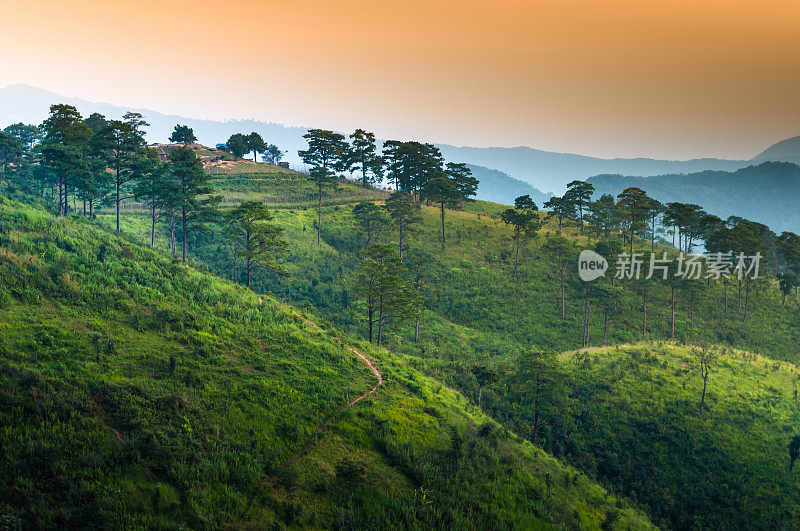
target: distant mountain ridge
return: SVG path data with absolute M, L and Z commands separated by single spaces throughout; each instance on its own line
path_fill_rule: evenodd
M 550 152 L 522 146 L 509 148 L 497 147 L 482 148 L 445 145 L 438 145 L 447 160 L 457 160 L 500 170 L 512 177 L 529 183 L 542 190 L 560 194 L 565 190 L 566 184 L 574 180 L 584 180 L 594 175 L 603 174 L 616 174 L 650 176 L 672 173 L 686 173 L 707 170 L 732 171 L 748 165 L 748 161 L 707 158 L 677 161 L 642 158 L 627 158 L 604 159 L 582 155 Z
M 774 144 L 752 159 L 752 162 L 777 161 L 788 162 L 800 164 L 800 136 L 796 136 Z
M 528 194 L 540 208 L 553 194 L 544 192 L 523 181 L 513 178 L 501 171 L 480 166 L 467 164 L 473 174 L 479 181 L 477 196 L 480 200 L 512 205 L 517 197 Z
M 611 174 L 646 176 L 695 173 L 708 170 L 723 171 L 734 171 L 753 164 L 771 160 L 800 163 L 800 137 L 794 137 L 775 144 L 751 160 L 731 160 L 712 158 L 701 158 L 684 161 L 663 160 L 647 158 L 622 158 L 606 159 L 576 154 L 551 152 L 528 147 L 461 147 L 445 144 L 437 144 L 447 161 L 463 162 L 490 170 L 497 170 L 505 176 L 483 172 L 488 181 L 480 190 L 479 198 L 489 200 L 509 197 L 518 192 L 512 190 L 529 190 L 519 185 L 518 180 L 531 185 L 533 190 L 546 196 L 548 192 L 562 193 L 568 182 L 577 179 L 584 180 L 594 175 Z M 285 160 L 298 167 L 301 163 L 296 151 L 307 147 L 302 137 L 309 129 L 251 120 L 216 121 L 169 115 L 145 109 L 132 109 L 105 103 L 94 103 L 25 85 L 12 85 L 0 90 L 0 127 L 14 122 L 39 123 L 47 116 L 49 105 L 60 101 L 74 105 L 85 115 L 97 111 L 109 117 L 120 117 L 127 109 L 142 113 L 150 124 L 147 133 L 149 142 L 166 142 L 175 124 L 186 124 L 193 128 L 200 143 L 212 146 L 227 139 L 232 133 L 255 131 L 287 151 Z M 509 191 L 495 186 L 510 186 Z M 489 187 L 489 181 L 496 184 Z
M 56 93 L 25 85 L 12 85 L 0 90 L 0 127 L 17 122 L 40 123 L 47 117 L 50 105 L 57 103 L 73 104 L 85 117 L 94 112 L 98 112 L 109 118 L 120 118 L 126 111 L 140 112 L 150 125 L 145 129 L 148 143 L 166 143 L 175 125 L 179 123 L 190 126 L 194 131 L 200 144 L 211 146 L 226 141 L 233 133 L 257 131 L 271 143 L 275 144 L 288 151 L 284 159 L 297 166 L 301 162 L 297 155 L 298 149 L 305 149 L 306 145 L 302 137 L 309 129 L 251 120 L 216 121 L 169 115 L 147 109 L 136 109 L 105 103 L 90 102 L 79 98 L 62 96 Z
M 646 191 L 652 197 L 662 202 L 681 202 L 701 205 L 705 210 L 724 219 L 732 215 L 739 216 L 768 225 L 775 232 L 790 231 L 800 233 L 800 211 L 796 206 L 797 197 L 800 197 L 800 166 L 789 162 L 777 162 L 767 161 L 731 172 L 719 171 L 707 171 L 689 174 L 671 174 L 649 177 L 614 175 L 599 175 L 587 179 L 595 188 L 594 199 L 605 193 L 616 195 L 627 187 L 634 186 Z
M 25 85 L 13 85 L 0 90 L 0 128 L 15 122 L 42 123 L 49 111 L 49 106 L 55 103 L 73 104 L 85 117 L 96 111 L 110 118 L 118 118 L 128 111 L 140 112 L 150 124 L 146 129 L 147 139 L 149 143 L 166 143 L 175 125 L 179 123 L 191 126 L 200 144 L 211 146 L 224 141 L 234 133 L 256 131 L 270 142 L 287 151 L 284 159 L 296 167 L 303 166 L 296 152 L 307 147 L 303 136 L 309 128 L 285 126 L 281 124 L 247 120 L 217 121 L 190 118 L 174 115 L 169 115 L 146 109 L 132 109 L 111 104 L 90 102 L 79 98 L 62 96 L 56 93 Z M 472 164 L 473 173 L 482 181 L 477 195 L 479 199 L 510 204 L 519 195 L 529 194 L 539 205 L 550 197 L 529 184 L 513 178 L 500 171 Z M 455 163 L 461 160 L 447 159 Z

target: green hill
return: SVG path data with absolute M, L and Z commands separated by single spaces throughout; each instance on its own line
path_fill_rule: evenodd
M 744 291 L 738 305 L 736 282 L 701 282 L 676 288 L 676 348 L 657 346 L 671 337 L 670 284 L 654 281 L 646 285 L 647 325 L 643 335 L 643 286 L 629 281 L 621 282 L 620 300 L 608 319 L 607 342 L 620 345 L 644 339 L 649 342 L 631 350 L 659 357 L 658 375 L 649 375 L 649 361 L 625 361 L 628 350 L 605 349 L 577 365 L 569 357 L 561 365 L 565 404 L 547 415 L 538 444 L 616 492 L 623 493 L 642 505 L 658 524 L 671 528 L 740 526 L 751 520 L 769 528 L 796 525 L 793 501 L 797 482 L 786 473 L 789 445 L 797 417 L 788 387 L 794 366 L 773 360 L 800 361 L 798 322 L 800 307 L 793 296 L 783 308 L 774 278 L 766 275 L 748 293 L 749 315 L 744 315 Z M 511 276 L 513 258 L 510 231 L 496 216 L 505 206 L 477 201 L 460 212 L 448 211 L 445 219 L 449 242 L 444 250 L 438 240 L 438 209 L 422 206 L 423 223 L 412 239 L 407 261 L 426 299 L 416 343 L 414 320 L 388 329 L 386 344 L 412 367 L 461 391 L 475 406 L 481 393 L 481 407 L 508 428 L 532 438 L 528 404 L 513 391 L 520 353 L 531 347 L 553 351 L 572 351 L 580 347 L 585 307 L 582 282 L 577 281 L 573 261 L 567 274 L 565 321 L 560 320 L 560 283 L 553 259 L 542 246 L 558 230 L 551 220 L 523 253 L 518 276 Z M 317 251 L 313 228 L 316 212 L 302 208 L 278 210 L 276 217 L 292 246 L 286 264 L 292 276 L 283 278 L 264 273 L 255 276 L 254 288 L 321 313 L 341 329 L 365 337 L 364 310 L 354 291 L 362 239 L 349 206 L 341 203 L 324 209 L 323 246 Z M 752 395 L 733 394 L 724 405 L 725 411 L 737 409 L 764 416 L 752 425 L 739 414 L 721 413 L 717 373 L 728 374 L 735 359 L 723 355 L 713 368 L 709 412 L 697 414 L 697 369 L 690 361 L 685 369 L 677 359 L 686 356 L 686 345 L 702 343 L 751 352 L 738 361 L 736 388 L 755 390 Z M 193 245 L 199 258 L 220 275 L 231 275 L 231 261 L 219 233 L 199 234 Z M 775 412 L 761 407 L 770 391 L 763 377 L 761 363 L 777 364 L 786 378 L 774 398 Z M 592 296 L 588 344 L 601 345 L 604 325 L 602 301 Z M 575 246 L 572 253 L 593 244 L 573 226 L 564 230 Z M 477 381 L 476 368 L 488 366 L 496 376 L 488 385 Z M 643 380 L 608 373 L 624 365 Z M 126 219 L 126 231 L 145 232 L 137 218 Z M 396 242 L 396 234 L 387 227 L 380 236 L 381 241 Z M 659 408 L 641 395 L 659 390 Z M 727 319 L 723 311 L 724 288 L 730 304 Z M 636 441 L 639 437 L 656 447 L 650 451 Z M 767 461 L 758 453 L 763 447 L 771 450 Z M 582 370 L 586 362 L 595 370 Z
M 551 219 L 522 251 L 516 277 L 510 228 L 500 220 L 501 204 L 475 201 L 445 215 L 446 246 L 440 242 L 440 209 L 422 204 L 422 221 L 407 241 L 407 277 L 424 297 L 419 317 L 387 325 L 382 349 L 366 343 L 365 307 L 356 287 L 366 237 L 353 213 L 354 202 L 382 203 L 389 194 L 343 181 L 324 201 L 321 245 L 317 247 L 315 203 L 307 176 L 292 172 L 254 173 L 236 168 L 213 179 L 224 210 L 248 198 L 268 202 L 289 244 L 285 277 L 258 270 L 250 292 L 223 278 L 243 282 L 219 224 L 188 233 L 193 269 L 169 258 L 165 226 L 159 224 L 155 249 L 148 248 L 149 218 L 133 204 L 124 209 L 122 237 L 109 233 L 114 219 L 101 210 L 96 223 L 78 217 L 54 218 L 42 210 L 4 200 L 0 230 L 1 307 L 4 425 L 3 522 L 43 527 L 126 522 L 131 526 L 454 527 L 641 528 L 652 522 L 667 528 L 797 528 L 795 473 L 789 471 L 789 445 L 796 435 L 795 364 L 800 360 L 799 300 L 791 294 L 784 305 L 771 271 L 739 291 L 736 280 L 687 283 L 619 281 L 607 292 L 577 279 L 577 252 L 598 244 L 573 226 L 564 228 L 564 318 L 558 260 L 548 248 L 559 229 Z M 690 352 L 697 345 L 712 345 L 720 353 L 711 363 L 706 408 L 698 410 L 700 371 Z M 377 231 L 377 241 L 397 245 L 397 232 L 390 224 Z M 382 383 L 379 387 L 365 359 L 372 360 Z M 637 239 L 637 249 L 648 252 L 651 243 Z
M 318 320 L 287 305 L 175 261 L 160 253 L 78 218 L 53 218 L 49 213 L 0 197 L 0 380 L 0 446 L 3 450 L 0 521 L 9 527 L 340 527 L 575 528 L 649 528 L 646 518 L 590 480 L 502 428 L 456 392 L 425 375 L 390 350 L 377 349 Z M 378 382 L 364 359 L 372 360 L 384 383 L 350 408 L 353 399 L 369 392 Z
M 567 459 L 617 490 L 650 507 L 654 521 L 674 528 L 757 529 L 792 529 L 800 527 L 800 511 L 796 503 L 800 494 L 800 476 L 789 468 L 788 442 L 799 433 L 800 411 L 797 396 L 799 370 L 797 365 L 733 349 L 719 349 L 711 365 L 703 414 L 697 409 L 704 389 L 698 359 L 691 348 L 656 344 L 585 350 L 563 355 L 563 363 L 572 376 L 572 393 L 580 402 L 571 416 L 581 437 L 575 437 L 567 447 Z

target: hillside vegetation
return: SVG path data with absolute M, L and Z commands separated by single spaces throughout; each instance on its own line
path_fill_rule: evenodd
M 609 349 L 563 358 L 558 372 L 557 401 L 542 413 L 547 423 L 540 431 L 538 444 L 617 492 L 622 492 L 644 506 L 657 524 L 675 528 L 703 527 L 728 528 L 756 522 L 765 527 L 791 526 L 796 517 L 793 501 L 798 483 L 788 471 L 787 446 L 797 432 L 794 365 L 772 360 L 798 361 L 798 303 L 792 295 L 783 308 L 775 281 L 767 276 L 749 295 L 747 318 L 737 303 L 736 283 L 718 281 L 679 285 L 676 291 L 676 347 L 657 346 L 671 336 L 671 285 L 654 281 L 647 284 L 647 327 L 641 347 Z M 412 238 L 406 261 L 425 298 L 416 343 L 414 319 L 388 329 L 385 343 L 392 350 L 404 354 L 409 365 L 460 390 L 500 422 L 523 435 L 533 438 L 530 403 L 517 390 L 519 358 L 531 347 L 548 351 L 567 351 L 581 347 L 585 305 L 584 284 L 578 280 L 572 256 L 566 278 L 566 319 L 560 321 L 560 279 L 545 243 L 559 230 L 552 219 L 522 254 L 518 274 L 514 277 L 511 230 L 496 217 L 505 206 L 477 201 L 460 212 L 448 211 L 445 222 L 450 241 L 444 251 L 438 238 L 438 210 L 422 206 L 423 222 Z M 338 326 L 355 334 L 365 334 L 364 309 L 354 290 L 364 240 L 349 205 L 325 208 L 322 249 L 316 250 L 313 210 L 287 209 L 274 214 L 293 247 L 285 262 L 292 276 L 257 275 L 254 288 L 321 312 Z M 643 340 L 642 285 L 623 280 L 615 309 L 609 309 L 606 342 L 620 345 Z M 713 363 L 707 411 L 697 412 L 699 372 L 689 346 L 707 343 L 729 350 Z M 213 231 L 197 238 L 197 255 L 221 275 L 231 275 L 230 257 Z M 603 343 L 604 305 L 592 295 L 588 336 L 590 346 Z M 595 244 L 574 227 L 564 228 L 575 250 Z M 392 242 L 396 236 L 388 227 L 379 238 Z M 728 290 L 729 314 L 724 317 L 724 288 Z M 134 219 L 126 230 L 139 231 Z M 487 367 L 491 376 L 485 381 L 482 368 Z
M 584 476 L 509 433 L 452 390 L 418 372 L 398 356 L 343 334 L 341 340 L 310 322 L 316 318 L 198 270 L 76 218 L 55 218 L 43 211 L 0 198 L 0 289 L 2 446 L 3 450 L 0 517 L 9 526 L 197 527 L 278 525 L 323 527 L 442 526 L 482 529 L 498 527 L 590 527 L 649 528 L 648 520 Z M 375 386 L 374 374 L 347 345 L 351 345 L 373 360 L 385 380 L 376 393 L 343 412 L 342 407 Z
M 495 347 L 483 346 L 487 352 L 513 354 L 513 345 L 566 350 L 580 347 L 584 315 L 583 283 L 576 276 L 577 250 L 593 245 L 573 227 L 564 230 L 573 245 L 566 285 L 566 320 L 560 320 L 560 283 L 553 259 L 542 246 L 558 231 L 552 220 L 523 252 L 517 276 L 512 276 L 513 260 L 511 231 L 496 215 L 506 206 L 477 202 L 461 212 L 448 212 L 445 223 L 453 245 L 443 250 L 437 238 L 437 208 L 422 206 L 422 221 L 410 244 L 413 274 L 420 277 L 421 288 L 426 297 L 420 344 L 408 345 L 411 323 L 392 329 L 393 341 L 432 357 L 447 357 L 449 349 L 439 343 L 457 340 L 437 324 L 448 323 L 481 333 Z M 315 215 L 312 210 L 294 209 L 276 211 L 276 220 L 285 229 L 287 239 L 293 243 L 286 264 L 292 274 L 288 279 L 261 273 L 256 282 L 256 289 L 273 293 L 298 304 L 306 303 L 330 314 L 337 324 L 359 332 L 362 311 L 352 294 L 354 275 L 364 241 L 353 218 L 351 205 L 330 206 L 323 215 L 329 222 L 323 233 L 326 244 L 318 254 L 315 238 L 311 231 Z M 676 337 L 683 341 L 702 339 L 748 349 L 783 360 L 800 361 L 799 332 L 793 324 L 800 316 L 800 308 L 792 296 L 784 309 L 778 291 L 770 281 L 751 294 L 749 319 L 736 307 L 737 292 L 734 282 L 727 283 L 730 319 L 723 319 L 723 283 L 702 281 L 676 292 Z M 623 280 L 618 310 L 609 316 L 608 343 L 623 343 L 642 339 L 642 296 L 634 282 Z M 648 285 L 647 328 L 646 339 L 668 339 L 670 335 L 670 286 L 654 281 Z M 198 256 L 222 275 L 231 275 L 232 264 L 219 235 L 212 231 L 198 236 Z M 603 333 L 602 309 L 595 300 L 589 325 L 590 344 L 600 345 Z M 463 358 L 476 350 L 476 346 L 455 349 Z M 381 236 L 390 241 L 396 236 L 387 229 Z M 132 232 L 142 231 L 130 220 Z
M 697 354 L 702 347 L 673 346 L 666 344 L 644 344 L 612 348 L 583 350 L 561 356 L 563 365 L 570 376 L 570 395 L 579 403 L 572 414 L 558 422 L 577 423 L 573 432 L 582 434 L 565 443 L 566 458 L 613 488 L 650 507 L 654 521 L 675 528 L 760 529 L 792 529 L 800 526 L 800 509 L 796 502 L 800 493 L 800 478 L 786 448 L 799 431 L 800 411 L 797 395 L 799 371 L 797 365 L 729 348 L 714 349 L 703 412 L 698 410 L 704 387 Z
M 660 203 L 635 186 L 592 202 L 592 183 L 571 181 L 565 194 L 538 206 L 530 196 L 514 197 L 514 207 L 472 200 L 481 184 L 467 164 L 446 162 L 437 146 L 416 141 L 387 141 L 379 154 L 374 134 L 359 128 L 351 135 L 311 128 L 300 156 L 310 169 L 305 175 L 243 160 L 248 152 L 276 163 L 283 152 L 256 134 L 235 133 L 225 145 L 234 160 L 195 145 L 191 127 L 176 124 L 168 154 L 146 149 L 141 114 L 127 113 L 122 121 L 82 115 L 69 105 L 55 105 L 42 128 L 18 123 L 0 134 L 7 154 L 1 190 L 36 207 L 3 199 L 0 251 L 5 406 L 3 516 L 10 523 L 32 526 L 102 525 L 218 527 L 223 526 L 529 528 L 642 528 L 653 522 L 668 529 L 797 528 L 795 462 L 800 456 L 794 366 L 800 359 L 800 237 L 734 215 L 723 221 L 694 203 Z M 590 283 L 578 275 L 578 256 L 585 249 L 608 272 Z M 208 174 L 218 162 L 232 162 L 228 172 Z M 389 194 L 374 187 L 388 180 L 397 191 Z M 695 280 L 684 274 L 691 263 L 699 266 Z M 692 255 L 702 244 L 715 258 Z M 626 256 L 641 266 L 625 273 Z M 55 446 L 66 439 L 68 453 Z
M 234 205 L 246 200 L 259 200 L 267 203 L 274 207 L 281 207 L 303 205 L 311 206 L 316 199 L 316 191 L 307 174 L 265 162 L 256 163 L 250 160 L 237 159 L 227 152 L 196 144 L 188 145 L 197 157 L 202 161 L 204 170 L 212 176 L 212 181 L 216 190 L 223 195 L 223 207 Z M 358 186 L 349 180 L 343 179 L 335 190 L 331 191 L 322 201 L 327 204 L 338 204 L 363 200 L 385 198 L 387 193 L 377 189 Z M 178 143 L 152 146 L 164 158 L 173 150 L 179 147 Z M 129 210 L 144 210 L 145 206 L 131 198 L 123 204 Z

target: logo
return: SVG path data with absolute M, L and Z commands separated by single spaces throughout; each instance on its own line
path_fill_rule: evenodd
M 661 257 L 654 253 L 635 252 L 631 254 L 623 252 L 618 255 L 616 260 L 614 278 L 619 279 L 650 279 L 654 277 L 666 280 L 670 274 L 674 278 L 697 280 L 704 278 L 712 278 L 716 280 L 720 278 L 758 279 L 760 268 L 761 252 L 756 252 L 753 256 L 742 253 L 712 253 L 703 255 L 681 252 L 676 256 L 669 256 L 667 252 L 662 252 Z M 583 281 L 590 282 L 604 275 L 609 268 L 608 261 L 601 255 L 594 251 L 586 249 L 581 252 L 578 259 L 578 274 Z
M 578 260 L 578 272 L 581 279 L 587 282 L 592 281 L 604 275 L 608 268 L 608 262 L 604 257 L 592 250 L 583 250 L 580 254 Z

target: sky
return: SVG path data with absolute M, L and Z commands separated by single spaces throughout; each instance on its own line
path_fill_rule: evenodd
M 645 156 L 680 159 L 707 156 L 747 159 L 777 141 L 800 133 L 800 3 L 795 0 L 401 0 L 239 0 L 213 1 L 3 0 L 0 40 L 4 50 L 0 87 L 21 82 L 69 96 L 186 116 L 211 119 L 250 118 L 286 124 L 349 131 L 359 127 L 374 131 L 378 137 L 477 146 L 526 146 L 605 157 Z

